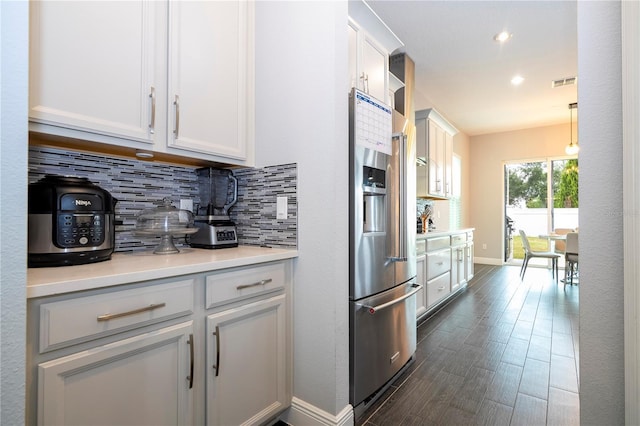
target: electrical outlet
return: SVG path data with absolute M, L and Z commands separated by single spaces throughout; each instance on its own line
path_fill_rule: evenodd
M 487 249 L 487 244 L 485 243 L 482 244 L 482 249 L 485 250 Z
M 277 196 L 276 213 L 276 218 L 279 219 L 287 219 L 288 217 L 287 211 L 288 197 L 286 196 Z

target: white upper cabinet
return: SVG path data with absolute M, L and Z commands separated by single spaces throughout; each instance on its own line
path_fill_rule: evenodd
M 120 2 L 31 2 L 30 130 L 85 140 L 240 165 L 253 165 L 254 120 L 254 3 L 250 1 L 208 2 L 196 1 L 164 2 L 143 0 Z
M 349 36 L 349 74 L 350 82 L 349 87 L 355 87 L 364 92 L 385 103 L 389 103 L 388 88 L 388 62 L 389 54 L 364 30 L 358 26 L 355 22 L 351 21 L 348 26 Z
M 169 118 L 170 128 L 169 147 L 204 153 L 215 153 L 228 157 L 243 160 L 247 158 L 247 147 L 250 136 L 250 122 L 253 118 L 253 36 L 253 12 L 248 1 L 215 1 L 211 2 L 169 2 L 169 9 Z
M 349 1 L 348 41 L 349 45 L 349 88 L 355 87 L 383 102 L 389 104 L 391 101 L 389 91 L 389 54 L 398 48 L 404 45 L 397 37 L 363 1 Z
M 449 198 L 452 194 L 452 173 L 453 137 L 458 131 L 434 109 L 428 109 L 415 112 L 416 126 L 416 145 L 417 163 L 416 174 L 417 178 L 416 187 L 418 197 L 431 198 Z
M 155 75 L 154 41 L 158 36 L 154 20 L 157 3 L 137 1 L 117 2 L 57 2 L 31 1 L 30 6 L 30 45 L 29 116 L 32 121 L 151 143 L 154 135 L 148 130 L 152 120 L 151 95 L 152 88 L 158 84 Z

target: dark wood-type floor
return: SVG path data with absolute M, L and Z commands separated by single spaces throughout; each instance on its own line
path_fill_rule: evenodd
M 465 292 L 418 327 L 418 344 L 414 363 L 385 393 L 381 398 L 358 419 L 357 425 L 546 425 L 579 425 L 578 326 L 578 286 L 565 286 L 552 280 L 550 270 L 528 267 L 524 281 L 519 280 L 519 266 L 499 266 L 476 265 L 475 275 Z

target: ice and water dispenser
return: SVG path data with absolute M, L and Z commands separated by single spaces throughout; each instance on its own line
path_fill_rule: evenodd
M 386 198 L 385 171 L 383 170 L 367 166 L 363 166 L 363 180 L 362 184 L 363 194 L 363 233 L 378 232 L 385 232 L 386 216 Z

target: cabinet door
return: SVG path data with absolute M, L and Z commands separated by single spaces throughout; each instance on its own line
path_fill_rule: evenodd
M 384 103 L 389 103 L 388 86 L 388 52 L 372 37 L 354 21 L 349 20 L 348 29 L 349 55 L 349 87 L 355 87 L 361 90 Z
M 154 331 L 40 364 L 38 368 L 38 425 L 187 425 L 192 423 L 193 407 L 190 387 L 192 370 L 193 325 L 191 321 Z
M 452 248 L 451 271 L 451 292 L 455 292 L 460 286 L 464 281 L 465 264 L 464 255 L 465 246 L 460 246 Z
M 253 3 L 246 1 L 183 1 L 169 3 L 169 89 L 168 93 L 169 111 L 169 147 L 243 160 L 247 158 L 247 146 L 253 127 L 253 77 Z
M 153 90 L 164 90 L 155 79 L 154 48 L 156 39 L 161 39 L 154 24 L 156 8 L 164 6 L 153 1 L 99 2 L 56 2 L 30 1 L 30 44 L 29 117 L 32 121 L 73 129 L 147 142 L 154 141 L 151 131 L 152 117 Z
M 365 85 L 368 94 L 385 103 L 388 103 L 387 88 L 388 64 L 388 55 L 382 48 L 378 46 L 374 40 L 364 34 L 362 46 L 362 70 L 365 75 Z
M 465 280 L 468 281 L 472 279 L 474 275 L 474 242 L 469 242 L 465 248 Z
M 428 181 L 429 185 L 429 194 L 443 196 L 444 194 L 444 187 L 443 182 L 444 172 L 443 168 L 444 132 L 441 127 L 440 127 L 432 121 L 428 119 L 428 154 L 429 158 L 428 163 L 429 177 Z
M 417 196 L 425 196 L 429 194 L 429 173 L 431 169 L 429 163 L 428 140 L 428 128 L 426 119 L 416 119 L 415 123 L 416 127 L 416 190 Z
M 452 156 L 453 158 L 453 136 L 446 132 L 443 132 L 443 163 L 444 197 L 452 197 L 453 193 Z
M 289 405 L 290 397 L 287 393 L 285 322 L 285 294 L 209 315 L 207 321 L 207 425 L 234 425 L 263 423 Z
M 416 317 L 419 317 L 426 312 L 427 305 L 426 300 L 426 255 L 419 255 L 416 257 L 417 271 L 417 284 L 423 285 L 423 289 L 419 291 L 416 295 Z

